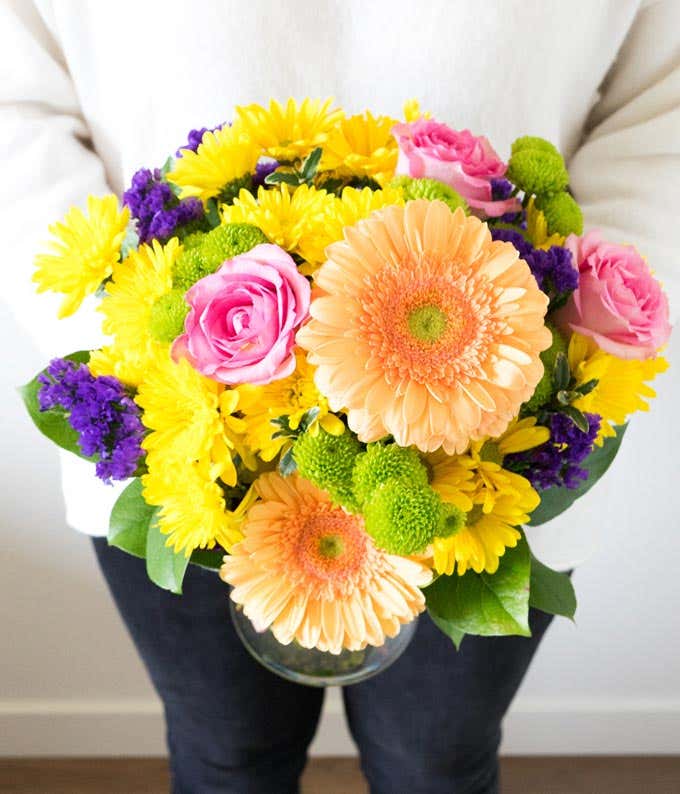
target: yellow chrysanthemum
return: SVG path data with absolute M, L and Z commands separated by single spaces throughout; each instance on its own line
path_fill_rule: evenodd
M 565 237 L 556 233 L 549 235 L 548 233 L 547 222 L 543 212 L 535 207 L 534 197 L 532 196 L 528 202 L 526 214 L 527 218 L 527 235 L 530 241 L 535 248 L 546 250 L 553 246 L 562 246 L 565 241 Z
M 58 312 L 59 318 L 67 317 L 77 310 L 86 296 L 94 293 L 102 282 L 111 275 L 114 267 L 119 261 L 121 247 L 130 215 L 128 208 L 120 209 L 117 197 L 113 194 L 102 197 L 87 197 L 87 216 L 81 209 L 74 207 L 68 211 L 63 221 L 50 226 L 49 231 L 55 238 L 48 243 L 51 252 L 38 255 L 35 260 L 36 270 L 33 279 L 38 285 L 37 292 L 52 291 L 66 295 Z
M 143 410 L 142 421 L 152 432 L 142 441 L 149 461 L 159 454 L 165 460 L 175 460 L 179 468 L 196 460 L 210 461 L 214 473 L 228 485 L 236 485 L 237 473 L 233 458 L 237 453 L 248 464 L 255 466 L 252 456 L 243 442 L 245 422 L 234 415 L 239 407 L 239 393 L 201 375 L 184 358 L 175 363 L 169 356 L 148 371 L 139 387 L 136 400 Z
M 243 538 L 240 528 L 246 512 L 256 498 L 252 488 L 234 511 L 227 510 L 223 489 L 217 481 L 219 474 L 219 466 L 204 459 L 179 466 L 173 458 L 166 459 L 163 454 L 149 460 L 149 472 L 142 477 L 144 499 L 150 504 L 160 506 L 157 517 L 159 530 L 168 536 L 166 545 L 173 547 L 176 553 L 183 551 L 188 558 L 196 548 L 213 548 L 217 543 L 228 551 Z
M 422 118 L 426 119 L 431 118 L 431 112 L 422 112 L 420 109 L 420 105 L 418 99 L 410 99 L 405 102 L 403 108 L 404 117 L 406 122 L 410 123 Z
M 256 197 L 247 190 L 242 190 L 232 205 L 222 207 L 222 219 L 224 223 L 250 223 L 260 228 L 271 241 L 290 253 L 294 253 L 304 257 L 302 251 L 308 248 L 315 248 L 315 239 L 322 231 L 329 207 L 333 205 L 335 197 L 325 191 L 305 185 L 300 186 L 293 190 L 285 184 L 269 190 L 260 187 Z
M 456 567 L 461 576 L 469 567 L 478 573 L 483 570 L 494 574 L 506 547 L 515 547 L 521 534 L 516 527 L 529 520 L 529 515 L 539 504 L 540 498 L 527 479 L 502 467 L 503 455 L 527 450 L 548 441 L 549 429 L 536 426 L 535 416 L 512 423 L 506 432 L 497 439 L 473 442 L 466 454 L 449 456 L 440 451 L 426 457 L 431 470 L 431 485 L 444 502 L 453 504 L 467 513 L 465 526 L 455 535 L 445 538 L 435 538 L 432 549 L 435 569 L 440 573 L 452 574 Z
M 214 131 L 205 133 L 196 151 L 186 149 L 182 150 L 182 156 L 176 159 L 172 171 L 166 176 L 169 181 L 181 188 L 181 197 L 198 197 L 203 201 L 215 196 L 229 183 L 253 172 L 260 154 L 260 147 L 245 134 L 237 123 Z
M 604 438 L 616 436 L 615 426 L 624 424 L 631 412 L 650 410 L 645 398 L 653 398 L 657 394 L 647 383 L 668 368 L 668 362 L 661 356 L 644 360 L 624 360 L 603 351 L 590 338 L 574 333 L 569 341 L 568 358 L 571 371 L 579 386 L 593 379 L 599 380 L 597 386 L 588 394 L 575 401 L 573 405 L 581 411 L 600 415 L 602 419 L 599 432 L 595 442 L 598 446 L 602 445 Z
M 343 117 L 343 111 L 339 109 L 331 109 L 334 100 L 306 99 L 299 105 L 291 97 L 284 106 L 271 99 L 268 109 L 256 104 L 235 108 L 236 122 L 265 155 L 272 157 L 281 162 L 290 162 L 304 157 L 315 148 L 326 144 L 330 133 Z
M 317 389 L 313 380 L 314 369 L 306 360 L 304 354 L 298 353 L 296 371 L 290 376 L 263 386 L 244 385 L 237 387 L 239 398 L 239 410 L 244 417 L 245 429 L 245 440 L 248 447 L 266 461 L 272 460 L 289 441 L 284 438 L 273 438 L 274 434 L 281 429 L 271 421 L 282 416 L 288 417 L 289 426 L 293 429 L 297 429 L 302 418 L 307 411 L 313 408 L 319 408 L 318 417 L 307 430 L 313 435 L 317 433 L 319 426 L 332 435 L 341 435 L 345 428 L 341 420 L 330 412 L 326 399 Z
M 149 329 L 152 308 L 156 300 L 172 288 L 172 266 L 181 249 L 175 237 L 164 246 L 154 240 L 152 246 L 144 245 L 129 255 L 124 262 L 117 266 L 112 280 L 107 284 L 106 294 L 99 308 L 105 318 L 102 324 L 103 332 L 114 337 L 113 344 L 94 354 L 89 362 L 94 375 L 113 374 L 129 385 L 138 385 L 151 365 L 169 356 L 169 346 L 155 340 L 151 335 Z
M 326 214 L 322 222 L 317 224 L 301 241 L 300 254 L 314 269 L 325 261 L 325 248 L 332 243 L 343 239 L 343 230 L 366 218 L 375 211 L 389 205 L 403 206 L 404 202 L 402 189 L 389 187 L 379 190 L 372 190 L 366 187 L 361 190 L 347 186 L 342 192 L 341 197 L 328 202 L 326 206 Z
M 508 548 L 514 548 L 522 535 L 517 527 L 529 520 L 529 515 L 539 504 L 540 498 L 528 481 L 520 477 L 525 485 L 519 497 L 514 493 L 503 493 L 497 497 L 492 512 L 486 514 L 481 503 L 476 501 L 472 510 L 467 514 L 465 526 L 454 535 L 446 538 L 435 538 L 433 545 L 434 566 L 437 572 L 450 575 L 455 571 L 462 576 L 469 568 L 479 574 L 483 571 L 492 574 L 497 571 L 500 559 Z M 484 499 L 481 494 L 478 499 Z
M 335 170 L 338 174 L 373 178 L 381 184 L 393 177 L 396 166 L 398 154 L 398 145 L 391 131 L 397 120 L 387 116 L 374 116 L 368 111 L 362 115 L 355 115 L 342 120 L 324 147 L 323 157 L 320 166 L 320 170 Z

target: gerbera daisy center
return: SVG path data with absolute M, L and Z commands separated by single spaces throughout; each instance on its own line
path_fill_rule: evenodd
M 417 339 L 424 342 L 431 343 L 438 341 L 446 331 L 447 325 L 447 316 L 437 305 L 431 304 L 425 304 L 411 311 L 408 316 L 407 320 L 409 329 L 412 335 Z
M 292 561 L 303 571 L 308 581 L 315 580 L 319 584 L 329 585 L 342 591 L 364 570 L 370 553 L 368 538 L 363 528 L 363 521 L 360 516 L 348 514 L 341 508 L 323 505 L 318 509 L 304 517 L 303 521 L 293 533 L 297 537 Z
M 344 552 L 345 548 L 343 540 L 339 535 L 333 534 L 320 536 L 318 543 L 318 550 L 320 555 L 328 559 L 335 559 L 341 556 Z

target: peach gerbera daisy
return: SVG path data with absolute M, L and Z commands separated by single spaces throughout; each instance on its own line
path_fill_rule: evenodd
M 311 306 L 311 321 L 298 333 L 297 342 L 308 351 L 308 360 L 317 368 L 316 383 L 334 411 L 347 409 L 349 425 L 365 443 L 391 434 L 400 446 L 416 446 L 424 452 L 443 448 L 448 454 L 461 453 L 473 439 L 501 434 L 534 390 L 544 371 L 538 354 L 551 344 L 551 335 L 543 322 L 549 301 L 512 244 L 492 240 L 487 225 L 457 209 L 453 214 L 442 201 L 418 200 L 380 210 L 345 231 L 345 240 L 328 247 L 328 259 L 314 277 L 319 292 Z
M 286 645 L 295 639 L 301 646 L 339 654 L 342 649 L 359 650 L 369 645 L 379 646 L 399 632 L 400 626 L 413 620 L 425 607 L 425 600 L 420 588 L 430 583 L 433 574 L 424 562 L 387 554 L 377 549 L 364 529 L 362 518 L 333 505 L 330 496 L 296 474 L 286 478 L 274 472 L 262 474 L 254 487 L 261 500 L 251 507 L 240 529 L 244 537 L 225 558 L 220 573 L 222 579 L 233 586 L 231 596 L 260 632 L 270 628 L 278 641 Z

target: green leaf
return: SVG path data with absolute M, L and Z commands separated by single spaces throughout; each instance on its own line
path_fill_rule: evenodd
M 129 255 L 131 251 L 136 250 L 139 246 L 139 235 L 133 226 L 129 225 L 126 231 L 126 233 L 121 245 L 121 252 L 120 257 L 122 261 Z
M 584 383 L 575 387 L 575 391 L 580 395 L 584 396 L 588 394 L 598 385 L 599 381 L 598 379 L 592 379 Z
M 197 549 L 192 552 L 189 562 L 195 564 L 201 567 L 213 570 L 218 570 L 222 567 L 224 553 L 212 550 L 204 549 Z
M 312 179 L 316 173 L 320 161 L 322 156 L 322 147 L 317 147 L 308 155 L 303 164 L 301 170 L 301 174 L 304 181 L 308 181 Z
M 162 534 L 154 517 L 149 526 L 146 545 L 146 568 L 149 578 L 160 587 L 180 595 L 182 591 L 182 583 L 189 560 L 183 553 L 175 553 L 172 547 L 166 545 L 167 535 Z
M 541 500 L 540 504 L 532 513 L 529 522 L 531 526 L 537 526 L 551 520 L 569 508 L 575 500 L 586 494 L 604 474 L 608 469 L 619 450 L 627 424 L 615 428 L 617 436 L 606 438 L 601 447 L 595 446 L 593 451 L 586 459 L 582 465 L 588 470 L 588 477 L 576 489 L 558 488 L 554 487 L 540 492 Z
M 219 212 L 218 203 L 214 198 L 210 198 L 206 203 L 205 210 L 207 220 L 211 228 L 215 228 L 221 224 L 221 220 Z
M 553 369 L 553 386 L 556 391 L 564 390 L 568 388 L 571 376 L 567 357 L 563 352 L 559 352 L 556 357 Z
M 123 490 L 112 509 L 109 522 L 108 543 L 138 557 L 146 557 L 147 535 L 156 511 L 155 507 L 148 504 L 142 496 L 142 485 L 140 480 L 136 478 Z
M 300 178 L 296 173 L 288 172 L 280 172 L 276 171 L 266 175 L 264 182 L 270 185 L 275 185 L 281 183 L 297 186 L 301 184 Z
M 293 456 L 292 446 L 281 458 L 279 464 L 279 470 L 283 477 L 288 476 L 297 471 L 297 465 Z
M 587 433 L 589 429 L 589 422 L 587 417 L 578 409 L 571 405 L 568 405 L 561 409 L 562 413 L 570 417 L 578 429 L 583 433 Z
M 314 406 L 307 410 L 301 419 L 298 428 L 298 434 L 304 433 L 316 420 L 320 413 L 320 409 L 318 406 Z
M 451 622 L 447 621 L 431 612 L 428 614 L 438 628 L 451 639 L 456 649 L 459 650 L 465 633 L 459 629 Z
M 508 548 L 500 560 L 499 568 L 495 574 L 468 572 L 464 575 L 441 576 L 425 590 L 428 609 L 433 617 L 451 624 L 458 632 L 486 636 L 511 635 L 531 636 L 528 621 L 530 572 L 530 551 L 523 536 L 515 548 Z
M 53 442 L 62 448 L 86 460 L 94 460 L 83 455 L 78 442 L 78 433 L 72 428 L 64 411 L 57 409 L 52 409 L 45 411 L 40 410 L 38 396 L 41 386 L 37 378 L 45 371 L 43 370 L 30 381 L 19 389 L 19 393 L 30 416 L 39 431 Z M 89 351 L 79 351 L 63 357 L 71 361 L 87 364 L 89 360 Z
M 577 604 L 574 587 L 568 574 L 556 571 L 545 565 L 532 555 L 531 560 L 531 570 L 529 603 L 531 607 L 550 614 L 559 615 L 573 619 Z

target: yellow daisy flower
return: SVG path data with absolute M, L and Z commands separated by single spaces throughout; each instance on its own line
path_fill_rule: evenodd
M 341 176 L 352 175 L 372 178 L 382 184 L 394 176 L 398 155 L 398 145 L 391 132 L 393 126 L 398 123 L 396 119 L 385 116 L 374 117 L 368 110 L 364 115 L 355 115 L 340 121 L 339 125 L 330 136 L 324 148 L 320 170 L 334 170 Z
M 149 460 L 149 472 L 142 477 L 144 499 L 150 504 L 159 506 L 157 518 L 160 531 L 168 536 L 166 545 L 173 547 L 175 554 L 183 551 L 187 558 L 197 548 L 212 548 L 218 543 L 228 551 L 243 538 L 240 527 L 248 509 L 257 498 L 252 487 L 234 512 L 227 510 L 223 489 L 216 480 L 219 475 L 219 467 L 205 459 L 178 466 L 173 458 L 160 455 Z
M 367 218 L 371 213 L 388 205 L 404 205 L 402 189 L 389 187 L 374 191 L 367 187 L 360 190 L 352 187 L 345 187 L 340 197 L 327 202 L 325 216 L 304 235 L 300 244 L 300 255 L 311 265 L 313 270 L 325 261 L 325 248 L 332 243 L 343 239 L 344 227 L 353 226 L 360 220 Z
M 644 360 L 623 360 L 600 349 L 590 338 L 574 333 L 569 341 L 568 358 L 571 371 L 579 386 L 593 379 L 599 380 L 597 386 L 589 393 L 576 400 L 573 405 L 581 411 L 600 415 L 602 419 L 599 432 L 595 442 L 598 446 L 602 445 L 604 438 L 616 436 L 615 426 L 624 424 L 630 414 L 636 411 L 649 411 L 649 405 L 645 398 L 653 398 L 657 393 L 646 383 L 668 368 L 668 362 L 661 356 Z
M 535 207 L 535 201 L 533 195 L 528 202 L 526 213 L 527 221 L 527 235 L 532 245 L 536 248 L 546 250 L 553 246 L 563 246 L 566 238 L 556 233 L 549 235 L 546 220 L 543 212 Z
M 299 105 L 291 97 L 284 106 L 271 99 L 268 109 L 256 104 L 235 108 L 236 122 L 265 155 L 272 157 L 281 162 L 291 162 L 304 157 L 315 148 L 326 144 L 330 134 L 343 117 L 343 110 L 331 108 L 334 100 L 306 99 Z
M 259 227 L 271 241 L 290 253 L 298 254 L 304 257 L 303 250 L 315 247 L 313 242 L 320 233 L 327 216 L 328 207 L 334 203 L 335 197 L 323 190 L 305 185 L 300 186 L 293 190 L 284 184 L 269 190 L 260 187 L 256 197 L 247 190 L 242 190 L 232 205 L 223 205 L 222 210 L 222 222 L 227 223 L 249 223 Z
M 314 369 L 306 360 L 305 355 L 300 352 L 296 355 L 297 363 L 296 369 L 291 376 L 263 386 L 241 385 L 236 390 L 239 395 L 239 410 L 244 417 L 245 429 L 245 441 L 248 447 L 255 452 L 265 461 L 271 461 L 290 441 L 284 438 L 272 438 L 280 428 L 271 421 L 282 416 L 287 417 L 289 425 L 293 430 L 297 429 L 305 413 L 315 407 L 319 409 L 319 415 L 307 430 L 313 435 L 317 434 L 319 426 L 332 435 L 341 435 L 345 429 L 343 422 L 330 411 L 327 401 L 318 390 L 314 382 Z
M 152 308 L 156 300 L 172 288 L 172 266 L 181 249 L 176 238 L 172 238 L 164 247 L 154 240 L 152 246 L 144 245 L 132 253 L 117 267 L 112 280 L 107 284 L 106 295 L 98 308 L 104 315 L 102 326 L 103 332 L 114 337 L 113 343 L 94 355 L 89 362 L 94 375 L 112 374 L 131 385 L 136 385 L 142 381 L 149 366 L 161 359 L 169 357 L 169 346 L 157 341 L 150 335 L 149 326 Z
M 182 150 L 182 156 L 176 159 L 172 170 L 167 174 L 167 179 L 181 189 L 180 197 L 198 197 L 204 202 L 218 194 L 229 183 L 253 172 L 260 154 L 260 147 L 250 139 L 238 125 L 234 124 L 214 131 L 205 133 L 196 151 L 186 149 Z
M 102 197 L 89 196 L 87 200 L 87 216 L 81 209 L 74 207 L 68 211 L 63 221 L 50 225 L 49 230 L 55 239 L 48 243 L 51 252 L 38 255 L 35 260 L 36 270 L 33 279 L 38 285 L 37 292 L 52 291 L 66 295 L 58 312 L 59 319 L 70 316 L 77 310 L 86 296 L 94 293 L 102 282 L 112 274 L 114 267 L 119 261 L 121 247 L 130 215 L 128 208 L 120 209 L 117 197 L 113 194 Z
M 455 571 L 462 576 L 469 568 L 480 574 L 483 570 L 492 574 L 498 570 L 500 558 L 508 547 L 515 547 L 521 536 L 518 526 L 528 521 L 530 513 L 538 506 L 541 498 L 526 479 L 515 475 L 518 480 L 514 484 L 513 490 L 496 495 L 492 512 L 485 512 L 483 504 L 484 498 L 483 489 L 475 495 L 473 509 L 467 514 L 465 526 L 454 535 L 446 538 L 435 538 L 433 545 L 434 566 L 437 572 L 450 575 Z
M 420 109 L 420 105 L 418 99 L 410 99 L 405 102 L 403 107 L 404 117 L 406 122 L 409 123 L 416 121 L 421 118 L 431 118 L 431 112 L 422 112 Z
M 470 568 L 478 573 L 484 570 L 491 574 L 495 572 L 506 547 L 514 547 L 521 536 L 517 527 L 529 520 L 529 514 L 540 504 L 540 497 L 527 479 L 502 467 L 503 455 L 530 449 L 548 440 L 550 432 L 545 428 L 536 426 L 535 416 L 512 423 L 506 432 L 497 439 L 474 442 L 466 454 L 449 456 L 440 451 L 426 457 L 431 473 L 431 485 L 444 502 L 451 503 L 467 513 L 465 526 L 453 536 L 434 539 L 432 549 L 434 567 L 440 573 L 452 574 L 455 568 L 461 576 Z
M 199 460 L 208 460 L 214 474 L 232 487 L 237 481 L 237 472 L 233 457 L 237 455 L 248 465 L 254 466 L 254 458 L 242 441 L 246 427 L 244 421 L 234 415 L 239 407 L 239 393 L 201 375 L 184 358 L 177 362 L 168 357 L 149 370 L 139 388 L 136 400 L 143 410 L 142 422 L 152 431 L 142 442 L 149 462 L 159 455 L 166 461 L 173 460 L 180 469 L 186 464 Z

